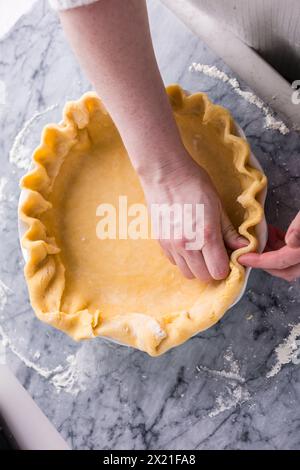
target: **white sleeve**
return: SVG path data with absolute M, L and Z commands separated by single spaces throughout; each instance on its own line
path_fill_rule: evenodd
M 65 10 L 83 6 L 88 5 L 94 3 L 99 0 L 49 0 L 49 2 L 52 8 L 56 10 Z

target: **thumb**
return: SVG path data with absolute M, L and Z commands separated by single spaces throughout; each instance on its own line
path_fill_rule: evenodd
M 221 223 L 223 238 L 227 247 L 233 250 L 234 250 L 247 246 L 249 242 L 247 239 L 240 235 L 239 234 L 231 222 L 225 211 L 222 208 L 221 219 Z
M 292 248 L 299 248 L 300 246 L 300 210 L 297 215 L 290 225 L 287 232 L 285 237 L 285 241 L 288 246 Z

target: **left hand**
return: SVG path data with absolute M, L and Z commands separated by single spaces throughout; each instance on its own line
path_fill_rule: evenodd
M 239 257 L 239 261 L 242 265 L 262 269 L 271 274 L 290 282 L 300 277 L 300 211 L 291 224 L 286 234 L 274 226 L 269 225 L 268 230 L 268 241 L 264 253 L 260 254 L 256 253 L 248 253 Z

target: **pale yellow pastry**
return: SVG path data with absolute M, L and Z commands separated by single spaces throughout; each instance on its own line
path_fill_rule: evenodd
M 22 180 L 21 186 L 26 189 L 25 198 L 20 208 L 20 218 L 28 227 L 21 243 L 28 255 L 25 271 L 32 306 L 38 318 L 65 332 L 77 340 L 100 336 L 107 337 L 142 350 L 155 357 L 182 343 L 195 334 L 212 326 L 221 318 L 240 293 L 244 280 L 244 269 L 237 261 L 238 255 L 256 249 L 255 227 L 262 218 L 263 210 L 256 198 L 266 183 L 265 175 L 249 165 L 249 145 L 237 135 L 234 123 L 228 111 L 211 103 L 205 94 L 199 93 L 187 97 L 178 85 L 166 88 L 183 141 L 191 156 L 209 172 L 231 219 L 241 234 L 249 240 L 249 246 L 232 253 L 230 263 L 230 274 L 226 280 L 207 283 L 184 278 L 177 267 L 172 265 L 164 255 L 156 240 L 99 240 L 96 234 L 96 208 L 102 202 L 118 205 L 118 195 L 127 195 L 129 203 L 145 201 L 137 175 L 133 169 L 116 127 L 96 94 L 88 93 L 78 101 L 66 104 L 62 123 L 44 128 L 41 145 L 33 155 L 34 167 Z

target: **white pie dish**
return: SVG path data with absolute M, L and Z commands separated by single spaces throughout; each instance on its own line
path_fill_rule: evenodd
M 256 227 L 256 234 L 258 242 L 258 251 L 261 252 L 263 251 L 266 245 L 268 237 L 268 229 L 266 219 L 264 214 L 261 221 Z M 247 287 L 249 276 L 252 269 L 248 267 L 245 271 L 245 279 L 243 288 L 240 294 L 233 303 L 230 308 L 237 304 L 244 294 Z M 257 199 L 264 209 L 267 193 L 267 184 L 264 189 L 258 194 Z M 250 164 L 255 168 L 263 172 L 263 170 L 259 162 L 251 150 L 250 159 Z M 239 125 L 235 123 L 241 137 L 246 138 L 244 132 Z
M 267 239 L 267 225 L 264 217 L 263 219 L 257 227 L 257 234 L 259 249 L 260 252 L 264 249 Z M 241 298 L 244 294 L 251 269 L 247 268 L 243 287 L 240 293 L 232 304 L 231 307 L 237 303 Z M 23 237 L 27 229 L 26 224 L 19 219 L 19 235 L 20 239 Z M 258 169 L 262 171 L 261 166 L 255 157 L 251 152 L 250 162 L 253 167 Z M 266 189 L 264 189 L 258 197 L 258 199 L 261 205 L 264 206 L 266 195 Z M 20 196 L 19 202 L 19 206 L 22 204 L 27 195 L 27 190 L 22 189 Z M 21 245 L 21 247 L 25 261 L 27 260 L 27 253 L 25 249 Z M 239 132 L 241 136 L 245 138 L 243 131 L 237 126 Z M 113 342 L 117 342 L 112 340 L 111 340 Z

